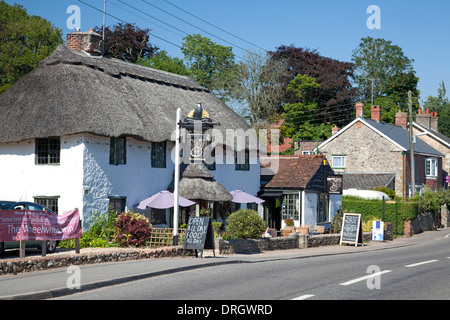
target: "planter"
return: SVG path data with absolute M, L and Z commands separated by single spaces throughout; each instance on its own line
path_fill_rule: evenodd
M 293 226 L 287 226 L 285 227 L 280 231 L 282 231 L 282 235 L 283 237 L 287 236 L 296 230 L 295 229 Z

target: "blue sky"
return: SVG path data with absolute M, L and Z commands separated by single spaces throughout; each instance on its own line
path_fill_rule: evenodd
M 142 28 L 149 27 L 157 38 L 153 37 L 152 42 L 172 56 L 182 57 L 180 47 L 186 34 L 199 33 L 217 43 L 234 47 L 235 56 L 244 57 L 244 50 L 260 51 L 259 47 L 270 51 L 281 45 L 291 45 L 318 50 L 321 55 L 344 61 L 351 61 L 352 52 L 358 45 L 363 37 L 384 38 L 401 47 L 408 58 L 416 60 L 413 65 L 419 79 L 420 100 L 425 100 L 428 95 L 435 95 L 440 82 L 444 81 L 450 92 L 450 1 L 444 0 L 268 0 L 107 0 L 107 13 L 129 22 L 134 23 Z M 41 16 L 63 30 L 64 36 L 72 30 L 68 28 L 67 21 L 73 13 L 67 13 L 68 6 L 75 5 L 81 9 L 81 31 L 103 24 L 103 14 L 78 0 L 5 0 L 10 4 L 18 3 L 26 9 L 29 14 Z M 381 29 L 369 29 L 366 24 L 372 14 L 366 12 L 369 5 L 376 5 L 380 8 L 381 18 Z M 81 0 L 103 11 L 104 0 Z M 228 32 L 228 34 L 176 8 L 171 3 Z M 106 25 L 112 25 L 121 22 L 106 15 Z M 188 24 L 166 13 L 167 12 L 188 22 Z M 124 2 L 136 8 L 139 12 L 123 3 Z M 245 39 L 246 43 L 232 35 Z

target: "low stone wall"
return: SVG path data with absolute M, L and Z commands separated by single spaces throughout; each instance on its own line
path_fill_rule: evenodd
M 412 236 L 412 235 L 420 233 L 424 231 L 434 230 L 436 227 L 435 222 L 435 218 L 433 214 L 433 213 L 428 212 L 426 213 L 420 214 L 415 218 L 412 220 L 406 221 L 404 224 L 404 234 L 408 236 Z
M 85 254 L 83 251 L 79 254 L 51 254 L 44 257 L 36 256 L 32 256 L 24 258 L 0 260 L 0 275 L 5 274 L 14 274 L 33 271 L 38 271 L 57 268 L 67 267 L 71 265 L 96 264 L 106 262 L 113 262 L 144 259 L 178 256 L 182 255 L 182 246 L 176 247 L 167 247 L 159 249 L 140 249 L 118 248 L 113 248 L 110 250 L 105 250 L 101 253 L 88 250 Z
M 292 249 L 303 248 L 307 248 L 323 246 L 339 245 L 340 239 L 340 234 L 331 234 L 313 235 L 292 233 L 288 236 L 284 237 L 277 237 L 258 239 L 234 240 L 226 240 L 220 239 L 218 247 L 221 254 L 243 254 L 258 253 L 263 251 Z M 363 241 L 371 241 L 371 232 L 363 232 Z

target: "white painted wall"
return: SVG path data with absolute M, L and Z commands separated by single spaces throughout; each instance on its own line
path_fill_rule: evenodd
M 35 165 L 35 143 L 34 139 L 19 142 L 0 144 L 0 176 L 3 182 L 0 186 L 0 194 L 1 200 L 19 201 L 20 200 L 33 202 L 35 196 L 49 196 L 53 197 L 58 196 L 59 213 L 64 213 L 77 207 L 81 209 L 82 205 L 81 198 L 82 165 L 83 145 L 81 142 L 82 136 L 61 137 L 61 143 L 60 164 L 56 165 Z
M 126 165 L 109 165 L 110 138 L 85 133 L 83 134 L 61 137 L 61 144 L 60 165 L 35 165 L 35 140 L 32 139 L 17 143 L 8 143 L 0 145 L 0 176 L 3 182 L 0 186 L 0 200 L 25 201 L 34 201 L 35 196 L 58 196 L 59 214 L 78 208 L 83 222 L 83 229 L 87 228 L 92 221 L 92 215 L 96 212 L 108 212 L 109 197 L 126 197 L 126 205 L 129 210 L 142 200 L 162 190 L 167 189 L 171 181 L 174 170 L 174 164 L 171 158 L 171 153 L 174 143 L 168 141 L 166 168 L 151 168 L 151 143 L 140 141 L 127 136 L 127 160 Z M 212 172 L 216 179 L 229 191 L 240 189 L 255 196 L 259 190 L 260 173 L 259 158 L 251 159 L 250 171 L 235 171 L 235 164 L 217 164 L 216 169 Z M 83 193 L 88 190 L 87 196 Z

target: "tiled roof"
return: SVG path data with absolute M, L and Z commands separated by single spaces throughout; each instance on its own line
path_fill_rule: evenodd
M 267 188 L 302 189 L 306 187 L 322 164 L 325 159 L 325 155 L 310 155 L 306 156 L 299 156 L 279 157 L 278 169 L 272 178 L 264 187 Z
M 392 182 L 395 177 L 395 173 L 341 173 L 343 177 L 343 189 L 351 189 L 366 190 L 370 190 L 377 187 L 388 187 Z

